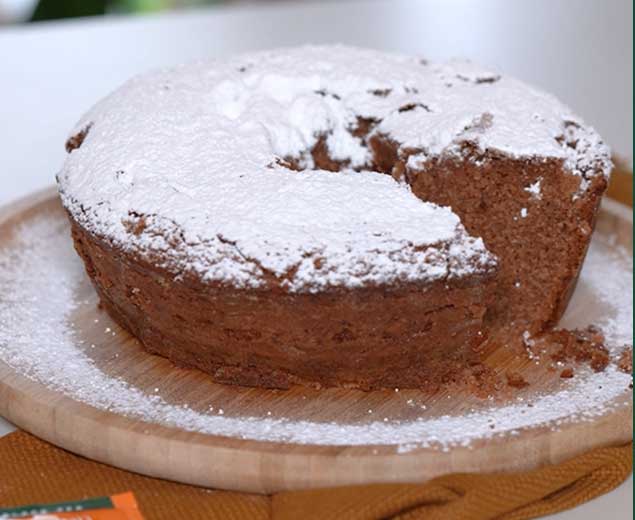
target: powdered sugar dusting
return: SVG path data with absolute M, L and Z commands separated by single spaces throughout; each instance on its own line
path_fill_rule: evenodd
M 524 191 L 528 192 L 533 198 L 540 200 L 542 199 L 542 195 L 541 188 L 542 178 L 540 178 L 526 187 L 525 186 Z
M 0 251 L 0 360 L 18 372 L 74 399 L 101 409 L 145 421 L 197 432 L 266 441 L 283 441 L 295 443 L 333 445 L 395 445 L 400 453 L 419 446 L 445 450 L 455 446 L 469 446 L 474 440 L 518 433 L 521 428 L 549 424 L 554 428 L 567 421 L 591 420 L 607 411 L 607 404 L 622 396 L 632 377 L 611 366 L 601 373 L 581 372 L 572 380 L 563 382 L 559 390 L 551 394 L 526 397 L 500 406 L 488 405 L 465 414 L 439 416 L 422 406 L 419 415 L 412 420 L 402 421 L 385 413 L 375 419 L 369 409 L 370 422 L 320 422 L 299 418 L 289 419 L 269 413 L 262 416 L 242 416 L 233 414 L 227 402 L 214 402 L 205 413 L 194 403 L 171 404 L 162 397 L 156 381 L 147 388 L 108 375 L 89 357 L 95 345 L 82 344 L 78 332 L 69 321 L 71 314 L 84 302 L 76 302 L 76 289 L 86 281 L 82 266 L 72 249 L 66 224 L 62 218 L 39 217 L 26 223 L 19 231 L 18 245 Z M 607 337 L 620 341 L 632 335 L 632 285 L 624 283 L 632 268 L 632 258 L 609 253 L 602 241 L 595 239 L 579 285 L 586 293 L 575 297 L 611 299 L 614 306 L 597 306 L 606 309 L 607 315 L 591 317 L 607 327 Z M 305 408 L 311 408 L 308 397 Z M 571 305 L 575 314 L 575 298 Z M 567 318 L 575 323 L 575 315 Z
M 353 132 L 360 117 L 370 124 L 370 135 L 382 135 L 400 144 L 400 152 L 410 154 L 406 164 L 420 166 L 433 156 L 458 153 L 463 142 L 520 158 L 556 158 L 581 179 L 582 191 L 592 175 L 609 174 L 608 150 L 599 137 L 553 97 L 514 80 L 464 62 L 431 65 L 416 58 L 337 46 L 288 49 L 240 56 L 227 61 L 196 64 L 147 74 L 132 80 L 95 106 L 78 124 L 73 134 L 85 131 L 83 144 L 71 152 L 58 178 L 62 199 L 76 219 L 91 231 L 139 254 L 154 252 L 165 258 L 165 267 L 178 274 L 190 271 L 206 280 L 225 282 L 237 286 L 261 286 L 266 273 L 275 275 L 291 291 L 313 291 L 328 287 L 436 280 L 443 276 L 481 273 L 492 268 L 495 260 L 476 237 L 469 237 L 452 211 L 421 201 L 393 178 L 366 170 L 370 152 L 364 139 Z M 338 175 L 317 168 L 309 151 L 323 137 L 331 157 L 344 163 Z M 285 157 L 299 157 L 305 172 L 292 172 L 282 166 Z

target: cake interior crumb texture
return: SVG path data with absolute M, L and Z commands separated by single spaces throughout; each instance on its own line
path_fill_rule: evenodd
M 71 219 L 75 244 L 105 306 L 116 320 L 137 336 L 150 351 L 165 355 L 180 364 L 200 368 L 222 381 L 259 386 L 285 387 L 295 383 L 371 388 L 391 386 L 432 387 L 478 356 L 478 347 L 491 331 L 506 327 L 537 332 L 556 323 L 566 307 L 585 256 L 611 166 L 608 150 L 597 133 L 554 97 L 510 78 L 463 61 L 433 64 L 423 59 L 339 46 L 274 50 L 158 71 L 134 78 L 95 106 L 78 123 L 66 143 L 69 154 L 58 179 L 61 197 Z

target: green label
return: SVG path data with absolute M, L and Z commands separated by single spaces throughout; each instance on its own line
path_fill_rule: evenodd
M 66 502 L 51 504 L 38 504 L 6 509 L 0 509 L 0 520 L 12 518 L 21 518 L 38 515 L 47 514 L 58 513 L 79 512 L 88 510 L 103 509 L 113 509 L 114 507 L 109 497 L 102 497 L 98 498 L 88 499 L 82 501 Z

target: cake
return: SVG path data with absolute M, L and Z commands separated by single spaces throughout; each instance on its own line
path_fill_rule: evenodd
M 556 323 L 565 308 L 585 255 L 611 166 L 609 152 L 597 133 L 555 98 L 518 81 L 461 61 L 433 65 L 422 59 L 340 46 L 287 48 L 162 70 L 136 77 L 97 104 L 77 123 L 66 144 L 69 153 L 58 177 L 60 195 L 70 219 L 74 243 L 106 311 L 148 349 L 182 366 L 200 368 L 219 382 L 278 388 L 301 384 L 363 388 L 435 387 L 478 359 L 480 346 L 489 333 L 505 327 L 536 333 Z

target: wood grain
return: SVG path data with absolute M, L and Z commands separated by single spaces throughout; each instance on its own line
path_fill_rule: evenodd
M 445 452 L 435 448 L 420 448 L 401 454 L 392 446 L 331 446 L 262 442 L 194 433 L 135 420 L 94 408 L 25 378 L 0 362 L 0 413 L 20 427 L 52 443 L 89 458 L 143 474 L 210 487 L 263 493 L 283 490 L 371 482 L 417 482 L 450 472 L 477 471 L 516 471 L 560 461 L 597 446 L 617 444 L 632 439 L 632 404 L 629 391 L 618 398 L 631 402 L 591 421 L 566 423 L 557 432 L 547 426 L 534 426 L 521 430 L 519 434 L 476 440 L 470 448 L 458 447 Z M 446 414 L 455 415 L 492 404 L 460 388 L 449 388 L 427 396 L 414 390 L 397 392 L 364 392 L 342 389 L 314 390 L 297 387 L 285 392 L 217 385 L 201 372 L 176 368 L 165 359 L 145 353 L 135 341 L 97 308 L 97 299 L 87 279 L 75 295 L 80 304 L 71 319 L 78 328 L 79 338 L 97 346 L 90 355 L 103 372 L 120 378 L 149 393 L 159 385 L 161 396 L 170 403 L 187 403 L 193 410 L 205 411 L 211 405 L 222 406 L 227 415 L 264 417 L 268 413 L 274 417 L 364 424 L 382 417 L 403 421 Z M 12 238 L 17 225 L 43 215 L 56 219 L 65 218 L 52 190 L 33 195 L 0 211 L 0 247 L 12 247 Z M 500 348 L 490 353 L 489 360 L 502 375 L 508 370 L 520 372 L 531 384 L 530 388 L 509 393 L 508 398 L 523 392 L 551 392 L 561 384 L 558 378 L 508 349 Z M 625 207 L 609 202 L 601 210 L 597 233 L 616 236 L 616 243 L 632 251 L 632 217 Z M 103 333 L 109 327 L 116 335 Z M 503 397 L 499 405 L 508 403 Z
M 621 203 L 633 207 L 633 173 L 627 161 L 619 157 L 613 157 L 614 166 L 608 188 L 607 195 L 613 199 Z

